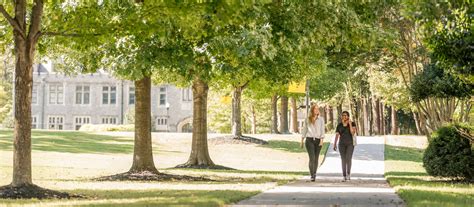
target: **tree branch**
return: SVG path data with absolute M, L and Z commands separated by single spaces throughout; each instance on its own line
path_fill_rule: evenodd
M 57 36 L 72 37 L 76 37 L 93 36 L 98 36 L 102 34 L 93 33 L 95 34 L 88 34 L 72 33 L 56 32 L 41 32 L 41 35 L 50 36 Z
M 35 0 L 34 6 L 33 6 L 32 10 L 31 21 L 28 33 L 28 38 L 30 42 L 34 42 L 41 36 L 39 35 L 38 34 L 41 26 L 41 22 L 43 11 L 43 0 Z
M 19 32 L 19 33 L 25 40 L 26 36 L 24 32 L 21 28 L 17 21 L 14 20 L 8 13 L 5 9 L 3 5 L 0 4 L 0 11 L 10 24 L 13 28 L 15 31 Z

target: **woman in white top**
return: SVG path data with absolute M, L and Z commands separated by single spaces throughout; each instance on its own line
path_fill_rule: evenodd
M 322 147 L 325 133 L 325 129 L 324 118 L 320 117 L 320 113 L 317 105 L 312 105 L 310 109 L 310 113 L 308 118 L 305 122 L 302 132 L 301 147 L 303 147 L 303 142 L 306 137 L 305 145 L 309 156 L 309 169 L 312 183 L 315 181 L 319 158 L 320 151 Z

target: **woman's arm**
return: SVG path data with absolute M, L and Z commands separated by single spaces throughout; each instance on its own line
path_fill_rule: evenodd
M 350 120 L 349 119 L 349 123 L 350 131 L 352 136 L 357 132 L 356 127 L 353 126 L 354 123 Z

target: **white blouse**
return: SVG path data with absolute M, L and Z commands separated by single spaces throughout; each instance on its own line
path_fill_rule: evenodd
M 303 138 L 308 137 L 312 137 L 320 139 L 323 139 L 325 134 L 325 127 L 324 120 L 322 117 L 318 117 L 314 123 L 309 122 L 309 120 L 305 121 L 302 132 L 302 136 Z

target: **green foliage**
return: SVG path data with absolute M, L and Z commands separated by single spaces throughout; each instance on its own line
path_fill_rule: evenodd
M 423 156 L 423 165 L 429 175 L 453 178 L 461 178 L 470 180 L 474 178 L 474 151 L 468 139 L 462 136 L 455 128 L 462 128 L 472 133 L 474 128 L 471 126 L 449 125 L 451 126 L 446 126 L 439 129 L 433 134 L 428 147 Z
M 385 176 L 390 186 L 397 190 L 397 194 L 406 202 L 408 206 L 437 206 L 441 207 L 450 206 L 470 206 L 474 201 L 472 190 L 473 186 L 472 183 L 448 182 L 444 179 L 438 179 L 428 176 L 422 165 L 423 150 L 421 149 L 405 146 L 405 147 L 385 145 Z M 406 137 L 406 139 L 421 139 L 417 137 L 410 138 Z
M 416 4 L 419 7 L 411 9 L 417 12 L 416 18 L 421 24 L 426 36 L 426 42 L 436 62 L 445 66 L 443 69 L 464 80 L 470 82 L 470 85 L 474 83 L 474 68 L 473 64 L 474 56 L 473 57 L 474 50 L 472 46 L 474 43 L 474 37 L 472 31 L 473 27 L 474 13 L 472 2 L 468 1 L 450 1 L 446 2 L 440 2 L 432 3 L 420 2 Z
M 411 84 L 410 89 L 410 95 L 413 101 L 417 102 L 430 97 L 445 98 L 455 97 L 462 98 L 466 98 L 471 96 L 473 92 L 474 88 L 474 84 L 466 83 L 457 77 L 456 77 L 442 69 L 439 65 L 434 64 L 430 64 L 424 67 L 423 72 L 415 76 Z

